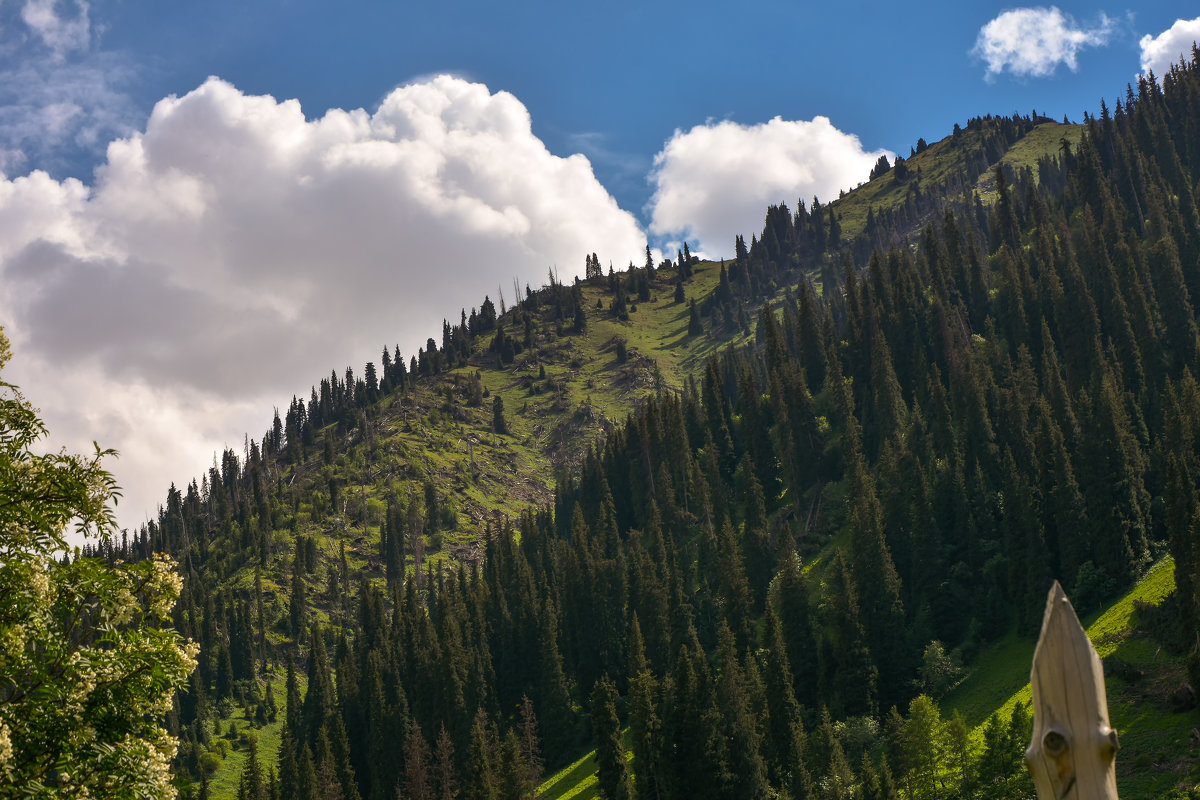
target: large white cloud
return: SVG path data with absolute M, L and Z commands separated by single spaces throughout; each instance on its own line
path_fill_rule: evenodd
M 272 405 L 282 405 L 334 368 L 377 361 L 383 344 L 399 343 L 406 356 L 430 335 L 440 340 L 441 322 L 514 281 L 539 285 L 553 264 L 564 278 L 580 272 L 587 252 L 621 263 L 642 258 L 646 237 L 595 178 L 585 156 L 556 157 L 532 133 L 528 111 L 516 97 L 456 78 L 441 76 L 393 90 L 376 112 L 332 110 L 319 119 L 306 119 L 298 102 L 248 95 L 215 77 L 185 96 L 159 101 L 142 132 L 112 142 L 91 186 L 38 173 L 0 182 L 0 319 L 15 342 L 9 379 L 23 386 L 63 442 L 75 449 L 94 438 L 123 452 L 116 474 L 127 490 L 122 521 L 131 525 L 162 499 L 169 481 L 184 482 L 205 469 L 215 448 L 241 445 L 244 431 L 255 437 L 268 427 Z
M 986 61 L 988 79 L 1006 71 L 1024 77 L 1045 77 L 1053 74 L 1061 63 L 1076 71 L 1078 52 L 1085 47 L 1106 45 L 1114 27 L 1111 19 L 1102 14 L 1098 24 L 1091 28 L 1082 27 L 1055 6 L 1011 9 L 1002 13 L 982 27 L 972 53 Z
M 1156 36 L 1147 34 L 1140 39 L 1142 74 L 1148 74 L 1152 70 L 1156 76 L 1160 77 L 1166 74 L 1172 66 L 1184 59 L 1190 60 L 1193 46 L 1200 41 L 1200 17 L 1188 20 L 1177 19 L 1171 27 Z
M 887 150 L 865 152 L 857 136 L 838 130 L 827 117 L 819 116 L 810 121 L 788 121 L 777 117 L 764 124 L 746 125 L 725 121 L 696 126 L 686 132 L 677 130 L 656 157 L 651 178 L 655 188 L 650 204 L 652 233 L 662 236 L 678 236 L 699 244 L 702 251 L 710 255 L 732 254 L 735 234 L 748 237 L 761 231 L 767 206 L 785 201 L 792 209 L 799 198 L 807 202 L 815 196 L 825 201 L 835 199 L 841 191 L 866 180 L 879 155 L 895 156 Z

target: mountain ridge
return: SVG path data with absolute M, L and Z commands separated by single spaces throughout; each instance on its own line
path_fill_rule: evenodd
M 1199 123 L 1178 98 L 1198 81 L 1194 64 L 1080 127 L 1004 116 L 976 120 L 832 203 L 769 208 L 762 233 L 720 265 L 685 259 L 543 288 L 494 318 L 479 307 L 410 360 L 384 358 L 383 377 L 334 374 L 239 458 L 233 452 L 183 493 L 173 488 L 157 520 L 105 556 L 128 558 L 164 549 L 181 555 L 188 582 L 176 621 L 202 644 L 202 665 L 173 719 L 184 740 L 178 767 L 195 778 L 232 703 L 271 715 L 259 681 L 287 666 L 308 671 L 305 699 L 290 690 L 277 760 L 281 788 L 311 769 L 344 797 L 385 793 L 413 776 L 422 738 L 446 738 L 445 758 L 473 793 L 501 778 L 519 795 L 537 771 L 515 707 L 525 697 L 537 708 L 551 765 L 584 751 L 590 689 L 613 678 L 631 725 L 635 791 L 686 797 L 700 780 L 733 796 L 810 795 L 830 780 L 884 797 L 894 776 L 920 796 L 938 796 L 911 747 L 919 716 L 920 683 L 934 641 L 966 657 L 1036 621 L 1039 580 L 1057 574 L 1087 608 L 1131 584 L 1167 548 L 1177 555 L 1183 609 L 1190 600 L 1189 491 L 1197 460 L 1187 409 L 1200 407 L 1191 371 L 1200 352 L 1190 298 L 1199 287 L 1189 131 Z M 1010 758 L 1021 722 L 952 776 L 963 793 L 1021 785 Z M 716 753 L 711 776 L 679 772 L 689 753 Z M 404 746 L 386 764 L 370 753 L 382 731 Z M 620 768 L 598 764 L 605 793 L 621 792 Z M 527 767 L 508 773 L 495 755 L 506 747 Z

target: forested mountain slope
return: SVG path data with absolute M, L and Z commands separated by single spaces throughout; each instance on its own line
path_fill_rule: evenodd
M 1084 612 L 1131 586 L 1160 554 L 1174 554 L 1178 589 L 1168 610 L 1182 642 L 1197 641 L 1196 547 L 1200 341 L 1193 298 L 1200 292 L 1200 220 L 1194 199 L 1200 168 L 1200 65 L 1192 63 L 1139 87 L 1077 128 L 1018 117 L 982 119 L 921 152 L 835 203 L 771 207 L 763 230 L 727 264 L 644 265 L 608 275 L 589 257 L 589 280 L 528 293 L 510 310 L 485 302 L 409 361 L 387 352 L 380 370 L 331 375 L 239 455 L 229 451 L 199 482 L 170 492 L 157 521 L 105 556 L 130 559 L 163 549 L 178 556 L 186 580 L 176 624 L 201 643 L 200 666 L 170 720 L 181 736 L 180 781 L 200 793 L 237 705 L 280 734 L 279 747 L 244 760 L 244 796 L 375 798 L 527 796 L 543 764 L 559 765 L 594 747 L 605 796 L 720 797 L 893 797 L 899 784 L 918 797 L 1020 797 L 1023 717 L 996 722 L 984 746 L 931 758 L 920 749 L 943 652 L 971 661 L 989 643 L 1034 632 L 1050 579 L 1059 578 Z M 634 757 L 630 784 L 618 734 L 627 724 Z

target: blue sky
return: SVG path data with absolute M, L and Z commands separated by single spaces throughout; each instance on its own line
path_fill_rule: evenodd
M 444 3 L 349 2 L 337 5 L 296 1 L 173 3 L 129 1 L 92 3 L 88 11 L 93 31 L 90 59 L 103 52 L 124 71 L 117 86 L 130 100 L 126 122 L 136 128 L 159 98 L 192 90 L 213 74 L 249 93 L 299 99 L 310 119 L 330 108 L 374 108 L 392 88 L 435 73 L 452 73 L 516 95 L 530 111 L 534 132 L 556 155 L 585 152 L 602 182 L 626 208 L 646 221 L 651 160 L 676 129 L 726 119 L 744 124 L 827 115 L 839 129 L 858 135 L 866 148 L 905 152 L 920 136 L 934 141 L 971 115 L 1038 109 L 1056 117 L 1094 110 L 1100 97 L 1114 98 L 1139 69 L 1138 39 L 1200 11 L 1180 3 L 1140 2 L 1136 8 L 1060 2 L 1057 6 L 1081 27 L 1096 28 L 1103 13 L 1112 21 L 1106 45 L 1083 48 L 1075 71 L 1061 64 L 1049 77 L 1023 78 L 1005 74 L 986 82 L 984 63 L 971 52 L 982 26 L 1012 5 L 952 2 L 927 3 L 913 8 L 875 2 L 822 3 L 772 2 L 737 4 L 654 2 L 597 4 L 448 2 Z M 64 148 L 26 165 L 88 180 L 99 151 Z M 0 6 L 9 42 L 20 36 L 20 2 Z M 78 14 L 78 6 L 60 0 L 56 5 L 64 19 Z M 26 48 L 16 48 L 8 62 L 38 57 Z
M 407 355 L 461 309 L 522 284 L 539 285 L 551 267 L 564 277 L 579 273 L 589 252 L 619 266 L 639 259 L 646 242 L 670 255 L 685 238 L 697 252 L 727 256 L 735 234 L 755 234 L 768 204 L 831 197 L 863 180 L 879 154 L 906 154 L 919 136 L 934 142 L 974 115 L 1037 112 L 1075 120 L 1122 95 L 1145 61 L 1158 65 L 1200 33 L 1200 8 L 1184 4 L 1018 6 L 955 2 L 907 6 L 872 2 L 640 3 L 320 3 L 304 1 L 174 3 L 139 0 L 0 0 L 0 322 L 14 341 L 15 359 L 6 374 L 42 408 L 59 442 L 78 450 L 94 439 L 123 452 L 116 471 L 127 492 L 121 521 L 135 525 L 163 498 L 168 482 L 185 482 L 206 468 L 214 451 L 265 431 L 272 412 L 334 368 L 378 358 L 381 345 L 398 343 Z

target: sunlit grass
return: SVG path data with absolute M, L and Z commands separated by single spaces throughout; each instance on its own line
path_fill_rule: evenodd
M 1119 789 L 1126 800 L 1160 797 L 1183 781 L 1200 782 L 1196 760 L 1187 749 L 1195 719 L 1194 712 L 1174 713 L 1166 707 L 1166 693 L 1186 679 L 1180 659 L 1165 653 L 1157 643 L 1136 631 L 1136 603 L 1158 604 L 1174 590 L 1174 561 L 1169 556 L 1158 562 L 1132 590 L 1082 621 L 1100 657 L 1114 656 L 1144 671 L 1146 677 L 1134 686 L 1112 675 L 1106 679 L 1111 724 L 1118 730 L 1122 747 L 1117 763 Z M 983 650 L 965 681 L 942 703 L 947 716 L 956 709 L 973 728 L 973 739 L 980 744 L 984 723 L 994 711 L 1007 719 L 1016 703 L 1028 705 L 1032 700 L 1029 676 L 1035 642 L 1011 635 Z

